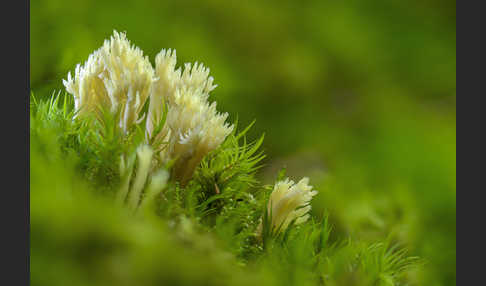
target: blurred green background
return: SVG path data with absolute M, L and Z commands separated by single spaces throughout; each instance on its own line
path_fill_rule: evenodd
M 49 96 L 53 90 L 63 89 L 62 79 L 108 38 L 114 29 L 127 32 L 127 37 L 148 55 L 152 63 L 156 54 L 163 48 L 176 48 L 179 63 L 201 61 L 210 68 L 218 87 L 210 97 L 218 102 L 219 110 L 229 112 L 231 121 L 238 117 L 242 125 L 258 120 L 250 135 L 266 134 L 264 148 L 268 156 L 260 179 L 271 183 L 280 168 L 285 167 L 291 177 L 309 176 L 313 185 L 320 192 L 314 203 L 314 213 L 318 215 L 328 210 L 337 235 L 372 241 L 391 234 L 409 247 L 412 253 L 426 259 L 426 264 L 415 276 L 418 285 L 456 285 L 456 1 L 382 1 L 161 1 L 149 0 L 127 1 L 93 1 L 32 0 L 30 11 L 30 88 L 38 97 Z

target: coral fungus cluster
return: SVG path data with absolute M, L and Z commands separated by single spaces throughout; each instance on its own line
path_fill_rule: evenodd
M 76 67 L 74 77 L 69 73 L 67 79 L 63 81 L 67 91 L 74 96 L 76 116 L 81 117 L 95 113 L 100 119 L 102 112 L 108 111 L 115 116 L 117 124 L 124 133 L 128 133 L 134 125 L 141 124 L 146 116 L 145 127 L 147 143 L 155 150 L 154 156 L 161 162 L 175 161 L 173 176 L 184 184 L 189 180 L 194 170 L 205 155 L 219 146 L 233 129 L 233 125 L 225 123 L 228 113 L 221 114 L 216 111 L 216 103 L 208 103 L 209 92 L 214 89 L 213 78 L 209 76 L 209 69 L 198 63 L 193 65 L 186 63 L 183 70 L 176 68 L 176 50 L 162 50 L 156 57 L 154 70 L 149 60 L 138 47 L 131 45 L 125 34 L 114 31 L 110 39 L 105 41 L 102 47 L 91 54 L 85 63 Z M 144 112 L 145 103 L 148 103 L 148 111 Z

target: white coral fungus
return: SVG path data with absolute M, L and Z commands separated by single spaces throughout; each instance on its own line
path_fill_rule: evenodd
M 228 113 L 221 114 L 217 112 L 215 101 L 211 105 L 207 100 L 210 92 L 217 86 L 213 84 L 213 78 L 209 76 L 209 69 L 198 63 L 193 65 L 186 63 L 182 72 L 180 68 L 175 69 L 176 61 L 176 52 L 171 50 L 162 50 L 156 57 L 156 65 L 155 72 L 157 79 L 153 86 L 149 110 L 149 117 L 147 123 L 147 132 L 149 136 L 156 136 L 158 142 L 167 136 L 168 147 L 161 154 L 163 161 L 177 159 L 174 169 L 175 177 L 184 183 L 191 177 L 194 170 L 207 153 L 217 148 L 232 131 L 234 126 L 225 123 Z M 160 106 L 162 102 L 166 102 L 168 107 L 167 120 L 167 126 L 161 130 L 159 134 L 153 134 L 154 128 L 161 119 Z
M 312 186 L 308 185 L 309 181 L 308 177 L 304 177 L 296 184 L 291 180 L 287 179 L 276 183 L 270 197 L 267 207 L 267 212 L 271 219 L 271 232 L 283 232 L 293 220 L 295 225 L 305 222 L 309 217 L 308 213 L 311 209 L 310 202 L 313 196 L 314 196 L 319 192 L 312 190 Z
M 186 63 L 183 70 L 176 68 L 176 50 L 162 50 L 156 57 L 154 71 L 148 59 L 138 47 L 131 46 L 125 34 L 114 31 L 113 37 L 105 41 L 102 47 L 91 54 L 83 66 L 77 64 L 74 79 L 69 72 L 67 79 L 63 81 L 67 91 L 74 96 L 76 116 L 95 114 L 100 118 L 100 110 L 109 111 L 114 115 L 120 128 L 127 134 L 133 125 L 142 123 L 145 116 L 141 114 L 145 101 L 149 101 L 148 111 L 145 124 L 145 130 L 147 141 L 155 151 L 154 160 L 161 162 L 175 161 L 173 172 L 174 178 L 184 183 L 191 177 L 194 170 L 207 153 L 217 148 L 232 131 L 234 126 L 225 123 L 228 113 L 221 114 L 216 111 L 216 103 L 209 104 L 208 100 L 209 94 L 216 87 L 207 67 L 197 62 L 193 65 Z
M 105 41 L 102 47 L 91 54 L 83 66 L 78 64 L 75 70 L 74 79 L 69 72 L 67 79 L 62 81 L 67 91 L 74 96 L 76 114 L 80 116 L 97 112 L 98 107 L 117 115 L 118 125 L 125 132 L 143 117 L 139 115 L 149 95 L 154 77 L 154 72 L 149 60 L 138 47 L 132 46 L 127 39 L 125 34 L 115 31 L 110 39 Z

